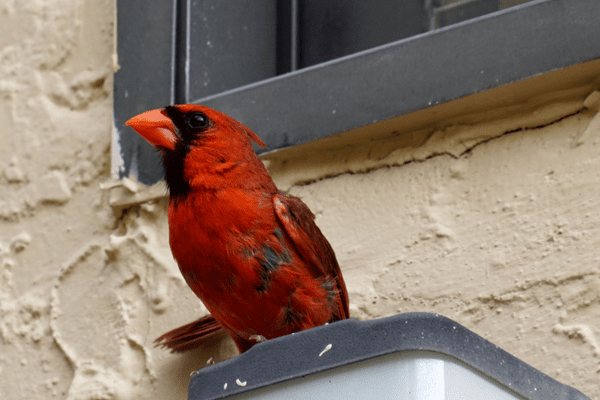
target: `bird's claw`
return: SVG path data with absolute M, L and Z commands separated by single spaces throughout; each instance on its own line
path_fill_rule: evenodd
M 259 335 L 254 334 L 249 337 L 249 340 L 254 341 L 258 342 L 257 343 L 266 341 L 267 340 L 264 336 L 260 335 Z

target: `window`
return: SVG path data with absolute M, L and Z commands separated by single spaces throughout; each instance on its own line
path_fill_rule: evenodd
M 239 0 L 118 0 L 118 48 L 120 69 L 115 76 L 115 122 L 117 129 L 119 155 L 116 167 L 119 177 L 132 175 L 147 185 L 162 179 L 162 171 L 155 151 L 139 137 L 122 128 L 125 121 L 137 113 L 174 103 L 199 102 L 229 114 L 254 130 L 271 149 L 280 149 L 353 129 L 512 82 L 600 57 L 599 8 L 594 0 L 417 0 L 389 1 L 256 0 L 243 2 Z

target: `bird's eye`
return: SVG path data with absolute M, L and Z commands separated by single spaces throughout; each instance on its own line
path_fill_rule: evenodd
M 204 114 L 200 112 L 193 112 L 186 117 L 186 122 L 188 127 L 192 129 L 197 129 L 206 127 L 210 124 L 209 123 L 208 117 Z

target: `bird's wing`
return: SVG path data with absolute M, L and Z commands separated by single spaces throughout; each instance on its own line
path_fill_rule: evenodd
M 281 223 L 297 250 L 300 257 L 315 268 L 318 276 L 329 277 L 337 292 L 337 299 L 339 312 L 338 319 L 345 319 L 349 317 L 349 300 L 345 284 L 333 250 L 331 246 L 314 221 L 314 215 L 308 207 L 299 198 L 281 193 L 273 196 L 274 209 Z

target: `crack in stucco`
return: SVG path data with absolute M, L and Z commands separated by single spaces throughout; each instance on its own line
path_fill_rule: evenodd
M 521 132 L 539 130 L 558 123 L 566 119 L 574 116 L 579 114 L 587 109 L 586 107 L 582 107 L 582 108 L 572 113 L 568 114 L 548 123 L 534 126 L 517 128 L 503 132 L 502 134 L 485 139 L 473 145 L 461 153 L 458 157 L 453 157 L 457 159 L 463 156 L 472 152 L 475 148 L 501 138 L 512 134 Z
M 457 160 L 472 153 L 472 151 L 478 147 L 510 135 L 517 133 L 533 131 L 545 128 L 552 125 L 579 114 L 588 109 L 584 106 L 575 111 L 546 123 L 532 126 L 527 126 L 511 129 L 495 135 L 480 140 L 466 147 L 462 152 L 455 154 L 449 151 L 434 151 L 422 158 L 414 158 L 398 163 L 397 162 L 369 167 L 361 170 L 347 171 L 324 175 L 317 178 L 304 180 L 291 185 L 298 187 L 310 185 L 320 181 L 335 178 L 344 175 L 354 175 L 367 174 L 378 170 L 392 168 L 398 168 L 417 163 L 424 163 L 436 158 L 446 156 L 451 158 Z M 440 131 L 439 129 L 430 132 L 427 136 L 422 147 L 427 145 L 429 139 L 433 137 L 436 132 Z M 448 129 L 449 127 L 443 128 Z

